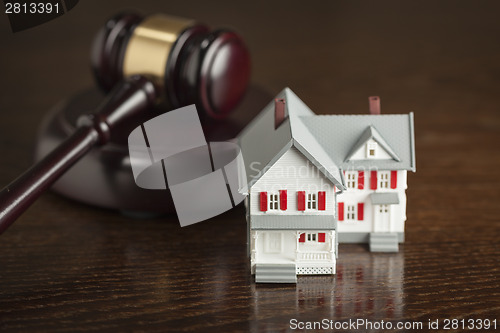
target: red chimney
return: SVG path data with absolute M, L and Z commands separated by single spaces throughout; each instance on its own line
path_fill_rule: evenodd
M 277 99 L 279 98 L 275 99 L 275 129 L 277 129 L 285 119 L 285 99 Z
M 380 100 L 379 96 L 370 96 L 369 99 L 369 110 L 370 114 L 374 115 L 378 115 L 381 113 L 380 108 L 381 110 L 380 104 Z

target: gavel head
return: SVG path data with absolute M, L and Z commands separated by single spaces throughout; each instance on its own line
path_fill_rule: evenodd
M 207 27 L 190 20 L 180 19 L 159 14 L 146 17 L 131 13 L 124 13 L 111 18 L 99 32 L 94 40 L 91 56 L 92 67 L 98 83 L 107 92 L 119 81 L 131 75 L 140 74 L 150 78 L 159 88 L 165 100 L 170 106 L 175 108 L 195 103 L 199 110 L 214 118 L 222 118 L 236 106 L 245 92 L 250 76 L 250 58 L 248 50 L 240 37 L 230 30 L 211 30 Z

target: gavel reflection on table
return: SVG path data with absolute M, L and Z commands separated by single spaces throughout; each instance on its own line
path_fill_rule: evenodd
M 0 192 L 0 234 L 4 232 L 34 201 L 73 165 L 95 147 L 106 145 L 114 132 L 118 131 L 136 118 L 159 104 L 165 104 L 171 109 L 195 103 L 202 117 L 220 119 L 234 109 L 244 94 L 250 77 L 250 59 L 248 51 L 241 38 L 231 30 L 212 30 L 193 21 L 161 15 L 143 16 L 125 12 L 109 20 L 96 36 L 93 44 L 91 57 L 92 67 L 99 86 L 106 91 L 111 90 L 93 114 L 80 116 L 76 123 L 76 130 L 55 149 Z

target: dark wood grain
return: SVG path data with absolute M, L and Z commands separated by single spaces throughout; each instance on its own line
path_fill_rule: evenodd
M 247 261 L 244 211 L 241 207 L 209 221 L 180 229 L 175 216 L 137 221 L 113 212 L 82 205 L 50 193 L 41 197 L 0 239 L 0 331 L 73 331 L 77 330 L 122 331 L 288 331 L 291 317 L 302 321 L 328 319 L 339 321 L 358 318 L 415 321 L 451 318 L 500 319 L 500 204 L 500 43 L 499 2 L 447 1 L 321 2 L 285 1 L 272 4 L 221 2 L 211 6 L 208 2 L 106 1 L 82 1 L 69 14 L 37 28 L 11 35 L 6 17 L 0 14 L 0 186 L 4 186 L 30 165 L 36 130 L 46 110 L 63 98 L 92 84 L 88 54 L 93 36 L 107 17 L 124 8 L 136 7 L 146 13 L 160 11 L 221 26 L 234 26 L 246 40 L 253 56 L 252 81 L 272 94 L 289 85 L 316 113 L 365 113 L 368 109 L 367 96 L 381 95 L 383 113 L 415 112 L 417 160 L 417 173 L 409 175 L 406 241 L 398 254 L 370 254 L 363 245 L 340 245 L 336 277 L 300 277 L 297 285 L 256 285 L 250 276 Z

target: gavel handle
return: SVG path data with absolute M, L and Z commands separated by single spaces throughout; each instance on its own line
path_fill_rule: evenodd
M 98 141 L 98 134 L 96 130 L 89 126 L 82 126 L 52 152 L 3 189 L 0 193 L 0 233 L 1 235 L 32 203 L 75 163 L 85 155 Z
M 108 142 L 112 132 L 124 122 L 143 112 L 147 112 L 157 101 L 158 91 L 154 84 L 143 76 L 135 76 L 122 81 L 110 94 L 92 115 L 84 116 L 78 121 L 78 128 L 72 135 L 47 156 L 6 187 L 0 193 L 0 235 L 48 188 L 74 164 L 96 145 L 102 145 Z

